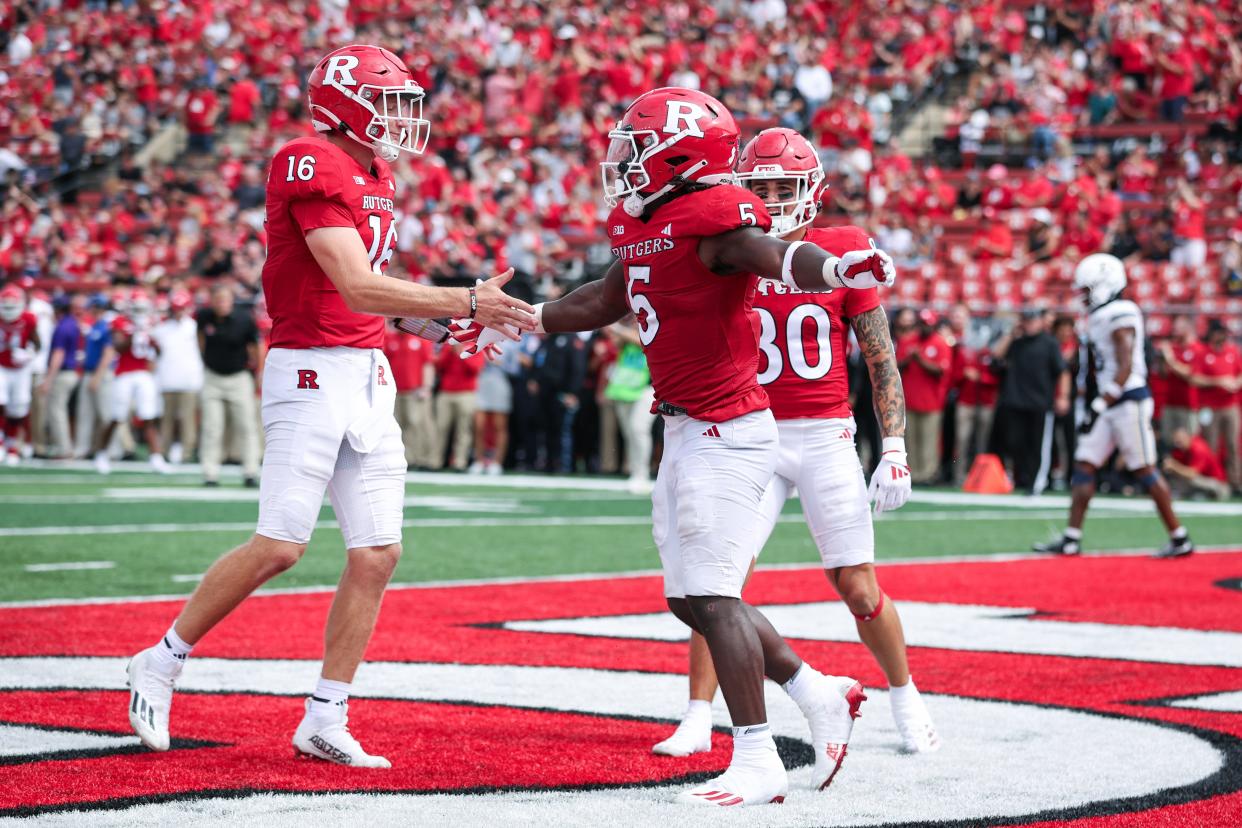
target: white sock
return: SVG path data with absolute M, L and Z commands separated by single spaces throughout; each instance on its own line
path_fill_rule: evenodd
M 912 677 L 911 677 L 905 685 L 899 686 L 890 686 L 890 700 L 891 706 L 895 709 L 902 708 L 906 708 L 915 703 L 920 699 L 919 694 Z
M 183 665 L 194 646 L 185 642 L 176 632 L 174 623 L 169 629 L 159 644 L 154 648 L 153 657 L 156 666 L 162 668 L 168 673 Z
M 819 681 L 824 676 L 807 663 L 803 662 L 797 672 L 781 686 L 801 709 L 805 710 L 808 705 L 814 702 L 814 694 L 819 686 Z
M 1070 527 L 1066 527 L 1063 533 L 1064 537 L 1069 540 L 1078 541 L 1082 540 L 1082 533 L 1081 529 Z
M 1180 526 L 1169 534 L 1172 541 L 1178 542 L 1184 540 L 1188 537 L 1188 531 L 1185 526 Z
M 766 722 L 733 729 L 733 752 L 730 768 L 738 766 L 749 767 L 765 767 L 769 765 L 776 754 L 776 746 L 769 725 Z
M 330 680 L 320 677 L 311 698 L 310 713 L 316 717 L 333 718 L 338 715 L 339 706 L 347 702 L 352 687 L 350 683 Z
M 712 721 L 711 702 L 703 700 L 691 699 L 682 722 L 690 726 L 710 730 Z

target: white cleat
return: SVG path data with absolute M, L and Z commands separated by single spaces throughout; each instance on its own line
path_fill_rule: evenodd
M 311 715 L 311 701 L 308 697 L 305 703 L 306 714 L 296 730 L 292 740 L 293 746 L 298 754 L 339 764 L 364 768 L 391 768 L 391 763 L 385 757 L 367 754 L 349 730 L 348 723 L 348 704 L 344 702 L 334 706 L 338 714 L 332 719 Z
M 901 706 L 894 704 L 892 709 L 895 723 L 902 739 L 902 751 L 908 753 L 933 753 L 939 750 L 941 746 L 940 739 L 930 716 L 921 698 L 916 695 L 913 700 Z
M 94 465 L 97 472 L 102 475 L 108 475 L 111 471 L 111 464 L 106 452 L 100 452 L 95 454 L 94 459 Z
M 866 698 L 862 684 L 850 677 L 824 676 L 818 703 L 809 711 L 805 710 L 811 730 L 811 739 L 816 758 L 810 785 L 812 790 L 826 790 L 843 764 L 855 720 L 859 715 L 859 708 Z
M 6 454 L 4 460 L 5 465 L 11 467 L 17 467 L 20 463 L 20 455 L 16 449 L 11 449 Z
M 177 664 L 170 673 L 152 664 L 153 647 L 134 655 L 127 668 L 130 691 L 129 710 L 129 722 L 144 745 L 155 751 L 167 751 L 170 745 L 169 720 L 174 685 L 183 665 Z
M 150 456 L 149 461 L 152 470 L 159 474 L 170 474 L 173 470 L 165 458 L 160 453 L 155 453 Z
M 653 746 L 652 750 L 653 754 L 675 757 L 684 757 L 697 753 L 710 752 L 712 748 L 710 719 L 704 724 L 684 718 L 670 737 Z
M 788 793 L 788 776 L 774 749 L 772 755 L 774 764 L 761 770 L 731 766 L 721 775 L 678 794 L 675 801 L 680 804 L 707 806 L 747 806 L 783 803 Z

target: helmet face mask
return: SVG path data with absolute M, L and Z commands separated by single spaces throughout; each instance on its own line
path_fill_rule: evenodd
M 24 297 L 19 288 L 7 289 L 0 293 L 0 320 L 7 322 L 12 322 L 18 319 L 24 310 L 25 304 Z
M 737 175 L 739 183 L 748 188 L 765 203 L 773 223 L 768 235 L 782 237 L 810 224 L 818 213 L 818 194 L 823 178 L 822 171 L 786 171 L 778 165 L 759 165 L 753 170 Z
M 652 182 L 646 170 L 645 157 L 658 142 L 656 134 L 650 130 L 636 131 L 627 127 L 609 131 L 610 142 L 606 160 L 600 165 L 605 202 L 611 207 L 629 195 L 639 193 Z

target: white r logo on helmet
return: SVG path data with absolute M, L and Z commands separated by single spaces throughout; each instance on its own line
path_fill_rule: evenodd
M 329 58 L 324 81 L 326 85 L 339 81 L 342 85 L 354 86 L 356 82 L 351 71 L 359 66 L 359 59 L 351 55 L 339 55 Z
M 670 100 L 666 102 L 668 109 L 668 115 L 663 131 L 670 134 L 677 134 L 685 131 L 696 137 L 704 137 L 703 131 L 699 126 L 698 121 L 708 115 L 700 105 L 684 101 Z

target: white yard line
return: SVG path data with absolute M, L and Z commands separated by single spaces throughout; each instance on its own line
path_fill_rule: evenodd
M 81 561 L 77 562 L 27 564 L 23 567 L 26 572 L 36 573 L 84 570 L 103 570 L 115 568 L 116 564 L 114 561 Z
M 391 583 L 387 590 L 409 590 L 572 582 L 642 578 L 663 575 L 660 569 L 614 571 L 535 576 L 437 580 Z M 883 558 L 877 560 L 877 565 L 930 565 L 1014 562 L 1050 559 L 1048 555 L 1028 552 Z M 187 596 L 183 593 L 171 594 L 107 597 L 41 599 L 25 601 L 0 602 L 0 610 L 43 607 L 184 601 Z M 325 593 L 332 593 L 337 588 L 335 584 L 280 588 L 267 588 L 256 591 L 251 597 L 258 598 Z M 758 563 L 756 570 L 822 572 L 820 564 L 794 562 L 770 564 Z M 1151 557 L 1151 548 L 1114 550 L 1083 553 L 1082 558 L 1109 557 Z M 1227 554 L 1242 551 L 1237 545 L 1197 547 L 1195 554 Z
M 516 527 L 613 526 L 637 526 L 650 524 L 648 515 L 588 516 L 498 517 L 479 517 L 409 518 L 402 523 L 405 528 L 493 528 Z M 253 530 L 253 521 L 241 522 L 193 523 L 109 524 L 65 526 L 0 527 L 0 537 L 26 537 L 137 534 L 161 534 L 185 532 L 233 532 Z M 889 513 L 878 518 L 882 522 L 940 522 L 962 520 L 974 522 L 993 521 L 1011 521 L 1015 519 L 1056 520 L 1064 518 L 1065 513 L 1059 509 L 1015 514 L 990 511 L 917 511 Z M 1111 514 L 1102 509 L 1091 514 L 1092 520 L 1133 519 L 1130 513 Z M 804 519 L 800 513 L 790 512 L 780 515 L 779 523 L 798 523 Z M 336 520 L 322 520 L 315 525 L 320 529 L 339 528 Z
M 202 580 L 204 576 L 203 572 L 198 574 L 175 574 L 170 577 L 170 580 L 174 583 L 196 583 Z

